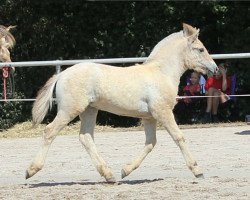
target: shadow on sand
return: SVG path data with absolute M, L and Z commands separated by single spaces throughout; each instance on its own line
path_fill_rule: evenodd
M 250 135 L 250 130 L 245 130 L 247 131 L 237 132 L 234 134 L 238 135 Z
M 34 184 L 26 184 L 24 185 L 30 188 L 48 187 L 59 186 L 64 186 L 81 185 L 118 185 L 125 184 L 134 185 L 138 184 L 149 183 L 164 180 L 160 178 L 159 179 L 147 180 L 149 179 L 139 180 L 130 180 L 118 181 L 115 183 L 107 183 L 106 181 L 96 182 L 92 182 L 88 181 L 84 182 L 61 182 L 55 183 L 49 182 L 45 182 Z

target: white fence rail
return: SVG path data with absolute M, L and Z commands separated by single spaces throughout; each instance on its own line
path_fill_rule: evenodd
M 40 66 L 38 67 L 47 66 L 56 66 L 56 72 L 59 73 L 60 71 L 60 67 L 66 65 L 73 65 L 78 63 L 87 62 L 93 62 L 107 64 L 129 63 L 138 63 L 143 62 L 148 58 L 146 57 L 140 57 L 136 58 L 119 58 L 99 59 L 94 59 L 74 60 L 64 60 L 44 61 L 38 61 L 18 62 L 12 62 L 0 63 L 0 67 L 8 66 L 17 67 L 29 67 Z M 250 58 L 250 53 L 233 53 L 231 54 L 213 54 L 211 55 L 213 59 L 239 59 Z M 9 99 L 6 101 L 33 101 L 36 99 Z M 246 95 L 237 95 L 240 96 L 249 96 L 248 94 Z M 0 102 L 5 100 L 0 99 Z
M 19 67 L 48 66 L 55 66 L 72 65 L 83 62 L 93 62 L 107 64 L 127 63 L 132 63 L 143 62 L 148 58 L 146 57 L 139 57 L 137 58 L 119 58 L 99 59 L 93 59 L 73 60 L 64 60 L 44 61 L 38 61 L 18 62 L 12 62 L 0 63 L 0 67 L 6 66 Z M 235 59 L 250 58 L 250 53 L 234 53 L 232 54 L 213 54 L 211 55 L 213 59 Z

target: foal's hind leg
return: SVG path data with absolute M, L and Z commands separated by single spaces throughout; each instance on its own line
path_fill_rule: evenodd
M 43 142 L 41 147 L 35 158 L 28 169 L 26 171 L 26 179 L 30 178 L 31 177 L 43 168 L 45 161 L 46 156 L 50 146 L 52 142 L 55 138 L 57 133 L 65 127 L 65 126 L 73 119 L 69 117 L 69 115 L 64 112 L 65 111 L 60 110 L 55 118 L 52 123 L 48 124 L 45 129 L 43 136 Z
M 155 118 L 156 119 L 165 127 L 173 139 L 180 149 L 183 155 L 187 165 L 192 172 L 196 177 L 203 177 L 203 173 L 200 167 L 198 167 L 197 163 L 194 159 L 185 141 L 183 134 L 178 127 L 174 118 L 174 116 L 172 110 L 164 105 L 166 107 L 160 107 L 164 109 L 153 109 L 153 111 L 152 113 Z
M 111 170 L 103 159 L 98 152 L 96 146 L 94 142 L 94 128 L 96 123 L 96 119 L 98 111 L 97 109 L 90 107 L 88 107 L 80 116 L 81 122 L 81 126 L 80 133 L 79 137 L 80 141 L 83 145 L 90 156 L 97 170 L 100 174 L 102 177 L 103 175 L 107 182 L 116 182 L 116 181 Z
M 154 119 L 144 119 L 143 121 L 145 130 L 146 140 L 145 145 L 143 150 L 137 158 L 130 163 L 128 164 L 124 167 L 123 168 L 121 172 L 122 174 L 122 178 L 126 177 L 127 176 L 133 171 L 139 167 L 142 162 L 146 157 L 152 150 L 154 147 L 156 143 L 156 120 Z

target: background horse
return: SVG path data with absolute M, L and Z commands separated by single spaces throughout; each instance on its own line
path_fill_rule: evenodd
M 15 28 L 15 26 L 12 26 L 6 27 L 2 25 L 0 25 L 0 61 L 5 62 L 11 62 L 10 54 L 9 49 L 13 48 L 15 44 L 15 39 L 11 33 L 10 32 L 9 33 L 10 29 Z M 10 68 L 7 66 L 3 67 L 0 67 L 0 68 L 2 72 L 3 82 L 3 95 L 5 100 L 7 99 L 7 95 L 9 97 L 13 95 L 14 95 L 14 78 L 13 73 L 9 73 L 12 72 L 14 72 L 15 68 L 13 67 Z M 8 79 L 8 83 L 7 85 L 7 81 Z M 8 87 L 8 91 L 7 93 L 7 89 Z
M 10 29 L 15 28 L 15 26 L 12 26 L 6 27 L 2 25 L 0 25 L 0 60 L 3 62 L 11 62 L 10 54 L 9 49 L 13 48 L 15 44 L 15 39 L 11 33 L 10 32 L 9 33 Z
M 176 98 L 181 75 L 188 69 L 192 69 L 202 73 L 209 71 L 214 72 L 217 68 L 215 63 L 203 45 L 198 38 L 199 31 L 191 26 L 183 23 L 183 31 L 175 33 L 167 37 L 157 44 L 148 58 L 143 64 L 124 68 L 92 63 L 85 63 L 77 64 L 56 75 L 49 79 L 45 85 L 39 92 L 32 111 L 34 125 L 41 123 L 52 104 L 52 99 L 53 89 L 56 88 L 56 96 L 58 108 L 57 114 L 53 122 L 47 125 L 44 132 L 42 146 L 38 153 L 26 172 L 26 179 L 37 173 L 43 167 L 48 150 L 57 133 L 63 128 L 72 120 L 79 115 L 81 120 L 81 125 L 79 139 L 87 151 L 100 175 L 104 177 L 108 182 L 116 182 L 111 170 L 98 152 L 94 142 L 94 128 L 96 121 L 98 110 L 102 110 L 121 115 L 141 118 L 144 124 L 146 139 L 145 145 L 141 153 L 133 160 L 122 168 L 122 178 L 128 175 L 140 165 L 147 155 L 154 147 L 156 143 L 156 124 L 158 120 L 166 129 L 180 149 L 183 155 L 187 165 L 196 177 L 203 176 L 203 172 L 193 157 L 189 150 L 182 134 L 175 121 L 174 116 L 172 111 L 176 103 Z

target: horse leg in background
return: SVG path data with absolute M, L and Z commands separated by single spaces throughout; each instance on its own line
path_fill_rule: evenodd
M 183 155 L 187 165 L 190 170 L 191 170 L 195 177 L 200 178 L 198 177 L 203 177 L 203 173 L 201 169 L 197 164 L 197 163 L 194 159 L 185 141 L 183 134 L 177 125 L 175 121 L 173 113 L 171 109 L 169 108 L 164 108 L 165 105 L 161 107 L 157 106 L 157 108 L 162 108 L 160 109 L 154 110 L 152 113 L 156 120 L 160 122 L 167 130 L 170 135 L 180 149 Z
M 128 164 L 124 167 L 123 168 L 121 172 L 123 178 L 127 176 L 133 171 L 139 167 L 142 162 L 150 152 L 151 152 L 155 145 L 157 140 L 156 139 L 156 120 L 152 118 L 153 119 L 143 119 L 144 127 L 145 131 L 146 139 L 145 145 L 143 150 L 137 158 L 130 163 Z
M 30 178 L 31 177 L 43 168 L 48 151 L 52 142 L 55 138 L 57 133 L 65 127 L 74 117 L 70 117 L 67 113 L 60 109 L 55 118 L 51 123 L 46 126 L 43 136 L 42 146 L 41 147 L 35 158 L 29 167 L 26 171 L 26 179 Z
M 88 107 L 84 112 L 80 114 L 81 123 L 81 127 L 79 137 L 80 141 L 90 156 L 97 170 L 100 174 L 102 177 L 103 175 L 107 182 L 116 182 L 116 181 L 111 170 L 107 165 L 103 158 L 100 155 L 97 150 L 96 146 L 94 142 L 94 128 L 96 123 L 96 119 L 98 111 L 97 109 L 90 107 Z

